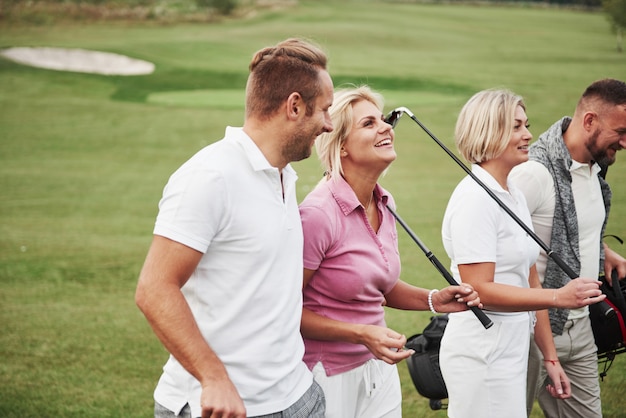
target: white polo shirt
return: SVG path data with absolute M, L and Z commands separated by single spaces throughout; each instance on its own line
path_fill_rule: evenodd
M 465 264 L 491 262 L 495 263 L 495 271 L 494 282 L 518 287 L 529 288 L 528 278 L 530 267 L 536 262 L 539 251 L 539 247 L 525 231 L 488 195 L 486 191 L 467 175 L 456 187 L 449 201 L 444 215 L 442 227 L 442 236 L 444 247 L 451 261 L 451 273 L 458 282 L 462 282 L 457 265 Z M 488 187 L 527 225 L 532 228 L 530 216 L 523 194 L 517 189 L 508 184 L 509 191 L 504 190 L 490 174 L 478 165 L 472 164 L 472 173 Z M 491 317 L 497 316 L 500 321 L 508 318 L 528 316 L 527 312 L 505 312 L 485 311 Z
M 579 245 L 581 268 L 580 277 L 598 278 L 599 268 L 601 233 L 602 227 L 606 214 L 601 188 L 598 177 L 599 165 L 595 164 L 591 166 L 573 161 L 569 170 L 572 177 L 571 187 L 574 198 L 579 234 Z M 547 168 L 542 164 L 536 161 L 529 161 L 514 167 L 509 176 L 509 180 L 524 193 L 529 208 L 536 233 L 543 242 L 550 247 L 555 206 L 555 192 L 554 181 Z M 542 249 L 537 264 L 537 269 L 541 282 L 544 280 L 547 262 L 547 255 Z M 588 315 L 588 307 L 569 310 L 569 319 L 581 318 Z
M 295 190 L 297 175 L 289 165 L 282 170 L 282 182 L 278 168 L 272 167 L 252 140 L 239 128 L 227 127 L 224 139 L 204 148 L 184 164 L 171 176 L 161 199 L 154 234 L 166 237 L 204 253 L 198 266 L 182 290 L 204 337 L 225 365 L 229 375 L 243 400 L 249 416 L 266 414 L 283 410 L 299 399 L 312 384 L 312 375 L 303 362 L 304 347 L 300 332 L 300 324 L 302 307 L 303 237 Z M 170 356 L 155 392 L 155 401 L 178 413 L 188 402 L 194 416 L 200 416 L 200 402 L 201 388 L 199 382 L 184 369 L 176 359 Z

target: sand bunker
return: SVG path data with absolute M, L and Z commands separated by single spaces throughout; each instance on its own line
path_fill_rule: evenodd
M 110 75 L 140 75 L 151 74 L 155 68 L 154 64 L 146 61 L 135 59 L 122 55 L 112 53 L 93 51 L 81 49 L 70 49 L 46 47 L 14 47 L 0 51 L 0 55 L 20 64 L 55 70 Z

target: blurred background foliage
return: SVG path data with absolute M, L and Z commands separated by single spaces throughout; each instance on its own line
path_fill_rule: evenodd
M 33 23 L 48 24 L 56 21 L 72 19 L 81 20 L 115 20 L 136 19 L 162 21 L 208 21 L 226 16 L 246 14 L 259 8 L 277 8 L 291 6 L 297 4 L 299 0 L 1 0 L 0 5 L 0 20 L 9 21 L 27 21 Z M 602 9 L 603 0 L 487 0 L 471 2 L 464 0 L 388 0 L 389 3 L 475 3 L 492 4 L 510 3 L 549 6 L 553 5 L 593 9 Z M 612 6 L 625 0 L 604 0 Z

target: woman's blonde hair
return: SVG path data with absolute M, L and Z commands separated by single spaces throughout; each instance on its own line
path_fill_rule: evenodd
M 365 100 L 374 104 L 382 111 L 384 104 L 383 96 L 372 90 L 369 86 L 362 85 L 362 86 L 337 90 L 334 95 L 333 103 L 329 110 L 333 126 L 333 131 L 321 134 L 316 140 L 315 145 L 317 154 L 327 176 L 337 178 L 343 174 L 343 170 L 341 160 L 341 150 L 352 127 L 353 121 L 353 113 L 352 108 L 355 103 Z
M 525 105 L 521 97 L 508 90 L 502 89 L 489 89 L 477 93 L 469 99 L 462 109 L 457 120 L 455 131 L 455 138 L 457 149 L 468 162 L 477 164 L 499 157 L 505 149 L 513 133 L 515 121 L 515 113 L 517 106 L 521 106 L 525 111 Z

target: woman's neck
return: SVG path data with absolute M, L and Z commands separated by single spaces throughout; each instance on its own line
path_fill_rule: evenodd
M 365 176 L 355 175 L 350 175 L 350 173 L 344 173 L 344 178 L 353 190 L 355 193 L 359 201 L 366 210 L 369 209 L 373 200 L 373 193 L 376 186 L 377 181 L 377 177 L 369 178 Z
M 507 166 L 506 167 L 497 160 L 490 160 L 479 164 L 479 166 L 489 173 L 498 183 L 504 190 L 508 190 L 507 182 L 508 176 L 512 168 Z

